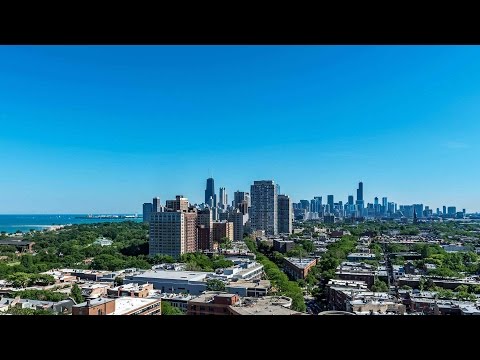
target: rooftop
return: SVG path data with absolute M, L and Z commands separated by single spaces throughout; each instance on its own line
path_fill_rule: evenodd
M 165 280 L 190 281 L 203 281 L 207 275 L 212 273 L 205 272 L 187 271 L 174 271 L 156 270 L 151 271 L 147 271 L 140 274 L 131 276 L 134 279 L 142 279 L 148 278 L 152 279 Z
M 216 291 L 207 291 L 191 300 L 191 302 L 208 303 L 214 300 L 215 297 L 219 297 L 230 298 L 239 295 Z
M 284 259 L 293 265 L 299 268 L 303 268 L 302 269 L 310 265 L 311 263 L 316 261 L 316 259 L 314 258 L 300 258 L 286 257 Z
M 355 258 L 364 258 L 368 259 L 375 258 L 375 254 L 369 253 L 352 253 L 347 256 L 347 258 L 357 257 Z
M 158 299 L 144 298 L 126 297 L 123 297 L 115 299 L 115 311 L 108 315 L 124 315 L 130 312 L 152 304 L 159 301 Z
M 93 299 L 88 302 L 88 301 L 72 306 L 75 307 L 85 307 L 89 306 L 91 307 L 107 303 L 112 301 L 116 301 L 114 299 L 104 298 L 95 298 L 97 299 Z M 89 303 L 90 305 L 87 304 Z
M 297 312 L 288 308 L 291 306 L 291 299 L 287 297 L 271 296 L 265 296 L 267 297 L 255 298 L 247 298 L 241 299 L 241 301 L 230 307 L 233 311 L 240 315 L 301 315 L 302 313 Z

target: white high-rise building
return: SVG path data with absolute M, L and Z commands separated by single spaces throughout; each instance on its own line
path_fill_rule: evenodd
M 227 201 L 227 195 L 225 187 L 220 187 L 219 196 L 219 204 L 218 206 L 223 209 L 226 209 L 227 207 L 228 202 Z

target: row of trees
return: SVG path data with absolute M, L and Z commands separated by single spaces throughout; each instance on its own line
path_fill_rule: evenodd
M 275 263 L 269 260 L 266 256 L 259 252 L 255 243 L 251 238 L 244 238 L 249 250 L 256 254 L 257 259 L 263 266 L 268 279 L 272 282 L 272 285 L 278 294 L 292 298 L 292 309 L 301 312 L 306 312 L 306 307 L 303 296 L 303 293 L 297 282 L 289 280 L 286 274 L 282 271 L 279 268 Z
M 35 285 L 44 286 L 50 285 L 55 283 L 54 277 L 50 275 L 40 274 L 30 274 L 22 272 L 17 272 L 6 277 L 7 282 L 12 286 L 16 288 L 22 288 Z
M 27 299 L 44 301 L 57 302 L 67 299 L 67 295 L 63 293 L 45 290 L 25 290 L 23 291 L 18 291 L 14 293 L 14 296 L 18 296 L 23 299 Z

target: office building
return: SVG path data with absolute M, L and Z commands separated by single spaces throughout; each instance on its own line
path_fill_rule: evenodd
M 247 200 L 246 197 L 248 194 L 248 193 L 240 191 L 238 191 L 238 190 L 234 192 L 234 199 L 232 204 L 234 208 L 238 208 L 240 204 Z
M 273 180 L 265 180 L 263 181 L 254 181 L 254 183 L 251 187 L 251 202 L 252 202 L 250 214 L 251 228 L 254 230 L 264 230 L 267 235 L 276 235 L 278 232 L 278 222 L 277 191 L 277 187 Z
M 348 198 L 348 205 L 354 205 L 354 197 L 353 195 L 349 195 Z
M 216 193 L 215 195 L 214 179 L 212 178 L 208 178 L 207 180 L 205 192 L 205 203 L 208 204 L 210 203 L 210 198 L 212 198 L 213 204 L 214 205 L 209 207 L 216 207 L 217 202 Z
M 357 191 L 357 197 L 356 204 L 357 210 L 356 208 L 357 216 L 359 217 L 363 217 L 364 215 L 364 208 L 363 189 L 363 182 L 359 182 L 359 185 Z
M 329 213 L 334 213 L 334 195 L 328 195 L 327 198 L 327 204 L 329 208 Z
M 227 198 L 226 190 L 225 187 L 220 187 L 219 194 L 219 201 L 218 206 L 222 209 L 226 209 L 228 203 Z
M 161 204 L 160 199 L 159 197 L 155 197 L 154 199 L 153 197 L 152 208 L 152 212 L 160 212 L 162 211 L 161 207 L 162 208 Z
M 310 206 L 310 202 L 307 200 L 300 200 L 300 206 L 303 210 L 304 209 L 308 211 Z
M 424 213 L 424 205 L 422 204 L 414 204 L 413 207 L 415 211 L 417 218 L 422 218 Z
M 175 200 L 167 200 L 166 203 L 166 208 L 173 211 L 180 211 L 184 212 L 188 211 L 188 209 L 189 203 L 187 198 L 186 198 L 182 195 L 177 195 Z
M 387 197 L 382 197 L 382 207 L 383 213 L 385 216 L 388 212 L 388 201 Z
M 359 182 L 359 185 L 357 191 L 357 200 L 361 201 L 365 200 L 363 198 L 363 182 Z
M 144 223 L 148 223 L 150 221 L 150 217 L 153 209 L 153 204 L 151 203 L 144 203 L 143 206 L 143 221 Z
M 450 215 L 451 215 L 455 216 L 456 214 L 456 207 L 454 206 L 449 206 L 447 210 L 447 214 Z
M 447 215 L 447 213 L 446 206 L 443 206 L 443 215 Z
M 322 211 L 322 197 L 320 196 L 316 196 L 314 197 L 315 203 L 315 207 L 314 212 L 319 213 L 323 212 Z
M 291 234 L 293 229 L 293 211 L 291 199 L 286 195 L 278 195 L 277 203 L 278 205 L 278 215 L 277 213 L 278 224 L 277 228 L 279 233 Z
M 393 216 L 395 212 L 395 204 L 392 202 L 388 202 L 388 205 L 387 212 L 389 216 Z

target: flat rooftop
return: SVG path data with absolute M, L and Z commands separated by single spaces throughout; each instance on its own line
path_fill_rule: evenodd
M 214 297 L 218 297 L 231 298 L 238 295 L 223 292 L 215 291 L 208 291 L 198 296 L 191 300 L 192 302 L 207 303 L 213 301 Z
M 360 258 L 367 258 L 365 259 L 371 258 L 375 258 L 375 254 L 367 253 L 349 253 L 351 254 L 347 255 L 347 258 L 355 257 Z
M 115 299 L 115 311 L 108 315 L 124 315 L 130 312 L 152 304 L 159 301 L 158 299 L 142 298 L 124 297 L 119 298 Z
M 243 299 L 238 303 L 230 307 L 240 315 L 301 315 L 302 313 L 289 309 L 287 306 L 291 304 L 291 299 L 284 297 L 270 296 L 265 297 L 257 298 L 247 298 Z
M 116 301 L 114 299 L 104 298 L 98 298 L 90 300 L 90 306 L 94 306 L 104 304 L 112 301 Z M 87 302 L 83 302 L 73 306 L 74 307 L 85 307 L 87 306 Z
M 245 288 L 253 288 L 257 287 L 264 288 L 268 288 L 271 286 L 271 282 L 268 280 L 260 280 L 256 282 L 255 281 L 241 280 L 237 280 L 239 281 L 231 282 L 226 286 L 232 288 L 238 287 Z
M 286 256 L 285 260 L 295 266 L 302 269 L 308 266 L 313 262 L 317 262 L 315 258 L 292 258 L 294 257 L 287 258 Z
M 152 271 L 147 271 L 143 273 L 131 276 L 131 278 L 136 279 L 153 279 L 162 280 L 185 281 L 204 281 L 207 275 L 212 274 L 208 272 L 182 271 L 175 271 L 155 270 Z

